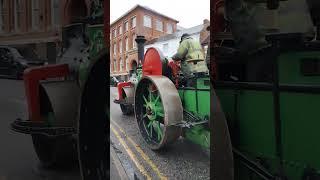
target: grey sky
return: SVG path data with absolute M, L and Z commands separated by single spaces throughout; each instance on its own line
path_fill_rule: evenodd
M 210 20 L 210 0 L 152 0 L 110 0 L 110 23 L 111 23 L 126 12 L 136 5 L 139 4 L 143 6 L 146 6 L 158 12 L 166 15 L 175 19 L 179 21 L 178 25 L 187 28 L 202 24 L 204 19 Z

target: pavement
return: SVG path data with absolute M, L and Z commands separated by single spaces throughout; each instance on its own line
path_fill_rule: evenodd
M 174 143 L 165 149 L 158 151 L 153 151 L 148 148 L 141 135 L 133 115 L 129 116 L 123 115 L 118 104 L 113 103 L 113 101 L 117 96 L 116 88 L 112 87 L 110 89 L 110 114 L 111 118 L 110 129 L 111 127 L 110 135 L 111 145 L 115 150 L 130 180 L 131 179 L 182 179 L 186 180 L 188 179 L 195 180 L 210 179 L 210 159 L 206 151 L 200 147 L 188 141 L 181 137 Z
M 0 81 L 0 131 L 0 180 L 75 180 L 79 180 L 80 176 L 79 169 L 75 167 L 68 169 L 55 170 L 43 168 L 39 163 L 39 161 L 33 147 L 31 136 L 12 131 L 9 127 L 10 123 L 16 119 L 16 118 L 27 119 L 28 116 L 27 111 L 27 105 L 25 99 L 24 85 L 22 80 L 2 79 Z

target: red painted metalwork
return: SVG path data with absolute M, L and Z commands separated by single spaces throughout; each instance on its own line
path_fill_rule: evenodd
M 155 48 L 149 48 L 145 54 L 143 64 L 142 70 L 143 72 L 143 76 L 148 75 L 162 75 L 162 64 L 161 57 L 157 49 Z
M 219 11 L 223 8 L 224 8 L 225 1 L 223 0 L 214 0 L 213 3 L 214 8 L 213 17 L 213 39 L 214 40 L 215 37 L 214 36 L 216 33 L 223 32 L 226 30 L 226 22 L 224 16 L 225 16 L 223 11 Z M 211 68 L 210 69 L 210 73 L 213 80 L 216 80 L 217 78 L 217 74 L 218 68 L 216 64 L 216 58 L 214 55 L 210 63 Z M 212 42 L 211 47 L 213 47 L 217 46 L 213 40 Z M 213 55 L 215 54 L 214 52 Z
M 39 67 L 29 68 L 24 71 L 24 75 L 23 77 L 25 86 L 25 90 L 27 101 L 28 107 L 29 119 L 32 121 L 41 121 L 40 111 L 39 86 L 39 81 L 42 80 L 49 78 L 66 77 L 69 73 L 69 69 L 67 64 L 61 64 L 59 65 L 48 65 Z
M 175 81 L 175 86 L 177 87 L 179 86 L 178 75 L 178 74 L 180 67 L 177 62 L 174 61 L 170 61 L 168 65 L 171 69 L 172 70 L 172 74 L 173 78 Z
M 213 19 L 214 17 L 213 26 L 213 32 L 215 33 L 219 32 L 223 32 L 225 29 L 225 22 L 224 13 L 221 13 L 221 11 L 219 11 L 219 9 L 224 8 L 224 0 L 214 0 L 214 14 Z
M 131 87 L 134 85 L 130 82 L 121 82 L 117 84 L 118 92 L 119 96 L 119 100 L 123 99 L 122 92 L 122 88 L 127 86 Z

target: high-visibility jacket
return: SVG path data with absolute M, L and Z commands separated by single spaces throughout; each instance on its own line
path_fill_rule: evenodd
M 204 56 L 202 48 L 200 42 L 195 40 L 191 37 L 186 37 L 188 38 L 183 39 L 179 46 L 177 53 L 171 58 L 174 60 L 188 61 L 193 60 L 204 60 Z

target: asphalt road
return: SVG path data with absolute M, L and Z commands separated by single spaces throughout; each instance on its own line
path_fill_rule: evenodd
M 189 179 L 193 180 L 202 179 L 210 179 L 210 166 L 209 157 L 203 149 L 196 145 L 182 138 L 179 139 L 173 144 L 166 149 L 161 151 L 153 151 L 149 149 L 140 134 L 134 118 L 133 116 L 123 116 L 119 105 L 113 103 L 114 98 L 118 96 L 115 88 L 111 86 L 110 93 L 110 99 L 111 129 L 110 133 L 111 145 L 115 148 L 120 160 L 131 180 L 135 174 L 140 179 L 181 179 L 185 180 Z
M 32 141 L 30 136 L 14 132 L 9 129 L 9 124 L 17 118 L 26 119 L 27 117 L 27 107 L 25 99 L 24 86 L 23 81 L 4 79 L 0 79 L 0 144 L 0 180 L 51 180 L 56 179 L 67 180 L 76 180 L 80 179 L 79 170 L 76 168 L 65 170 L 49 170 L 41 167 L 33 147 Z

